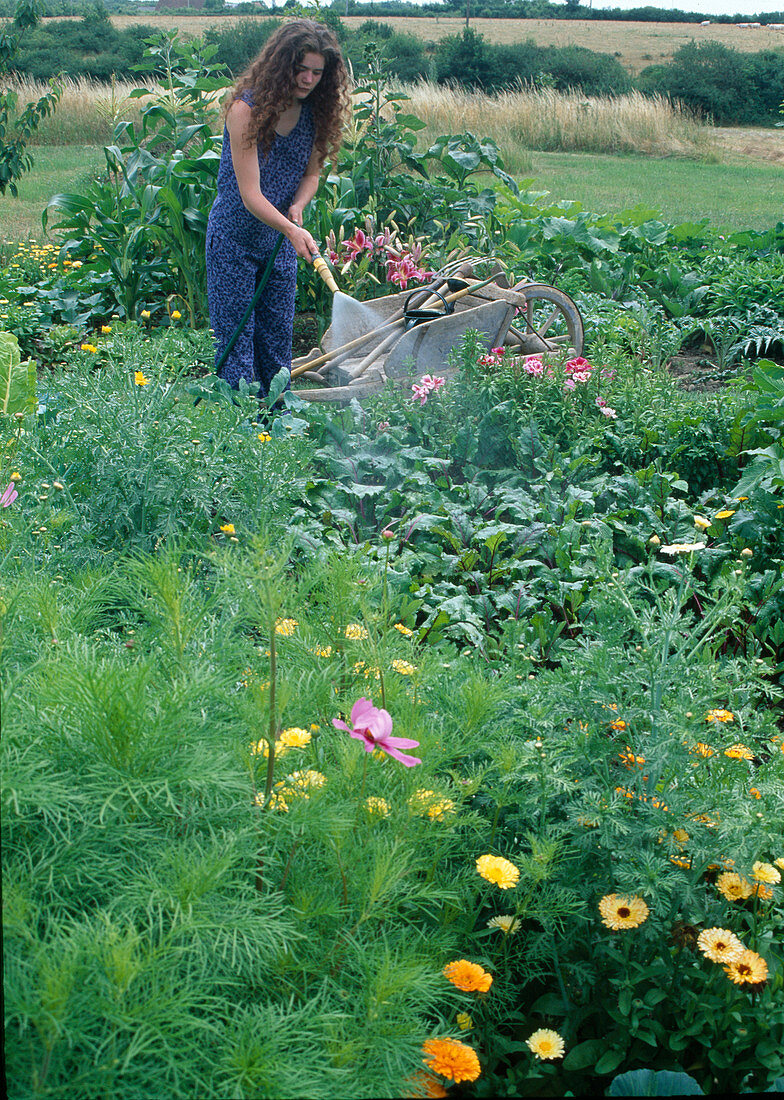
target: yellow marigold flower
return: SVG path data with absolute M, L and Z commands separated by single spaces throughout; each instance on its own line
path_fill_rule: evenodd
M 276 620 L 275 627 L 275 632 L 280 635 L 285 636 L 290 636 L 294 634 L 295 630 L 298 625 L 298 621 L 292 618 L 280 618 Z
M 673 856 L 669 856 L 669 861 L 676 866 L 685 869 L 691 869 L 691 861 L 687 858 L 681 858 Z
M 766 961 L 755 952 L 745 948 L 739 957 L 728 962 L 724 969 L 731 981 L 736 984 L 747 984 L 754 985 L 763 983 L 768 977 L 768 967 Z
M 724 755 L 733 759 L 740 759 L 749 760 L 753 759 L 754 754 L 748 747 L 741 743 L 735 743 L 725 750 L 724 751 Z
M 632 768 L 636 766 L 642 766 L 645 762 L 645 757 L 640 755 L 636 755 L 630 746 L 626 746 L 625 750 L 618 754 L 620 758 L 628 768 Z
M 149 310 L 142 310 L 141 313 L 141 317 L 146 320 L 150 318 L 151 314 Z
M 701 931 L 697 939 L 697 944 L 700 950 L 710 961 L 718 963 L 725 963 L 740 957 L 744 950 L 744 946 L 736 934 L 729 930 L 718 928 L 710 928 Z
M 461 1030 L 472 1030 L 474 1026 L 473 1018 L 467 1013 L 461 1012 L 457 1014 L 456 1018 L 458 1025 Z
M 699 742 L 689 751 L 692 753 L 697 753 L 707 758 L 715 755 L 715 750 L 706 743 Z
M 773 861 L 775 865 L 779 868 L 784 869 L 784 857 L 780 857 Z
M 329 646 L 323 647 L 317 646 L 313 651 L 315 655 L 322 657 L 330 657 L 332 653 L 332 647 L 328 645 Z
M 455 986 L 465 992 L 488 992 L 493 980 L 492 975 L 484 970 L 481 966 L 464 959 L 460 959 L 449 963 L 443 969 L 444 976 Z
M 513 863 L 503 858 L 487 854 L 476 859 L 476 870 L 485 879 L 495 884 L 501 889 L 507 889 L 515 887 L 519 881 L 520 871 Z
M 520 922 L 517 918 L 511 915 L 499 915 L 488 920 L 487 925 L 490 928 L 496 928 L 505 935 L 513 934 L 520 928 Z
M 17 471 L 11 472 L 10 480 L 17 482 L 21 479 L 21 473 Z
M 688 833 L 685 829 L 677 828 L 673 832 L 673 837 L 678 844 L 682 845 L 688 842 L 690 838 Z
M 231 523 L 227 523 L 220 526 L 221 531 L 227 534 L 235 534 L 235 526 Z
M 469 1046 L 451 1038 L 436 1038 L 426 1040 L 423 1044 L 423 1049 L 426 1056 L 424 1060 L 428 1068 L 457 1083 L 464 1081 L 474 1081 L 480 1076 L 481 1068 L 476 1052 Z
M 401 623 L 395 623 L 395 628 L 402 634 L 407 637 L 411 637 L 414 632 L 408 627 Z
M 391 663 L 391 667 L 397 672 L 402 675 L 413 675 L 417 670 L 413 664 L 401 659 L 394 659 Z
M 181 319 L 181 312 L 175 309 L 171 313 L 171 320 L 177 320 Z
M 134 381 L 136 385 L 140 386 L 144 386 L 149 384 L 149 379 L 144 375 L 143 371 L 135 371 L 134 377 Z
M 757 881 L 769 884 L 779 884 L 781 881 L 781 875 L 774 865 L 765 862 L 755 861 L 752 868 L 751 877 Z
M 289 749 L 306 747 L 312 741 L 312 734 L 304 729 L 297 727 L 290 727 L 281 732 L 280 741 L 282 745 Z
M 353 624 L 348 624 L 345 630 L 345 638 L 352 640 L 364 640 L 368 638 L 368 632 L 366 628 L 360 624 L 352 623 Z
M 108 334 L 112 332 L 112 327 L 109 325 L 102 325 L 101 328 L 101 333 L 104 334 Z
M 744 900 L 750 897 L 752 893 L 752 885 L 747 879 L 736 872 L 730 871 L 726 871 L 718 876 L 716 883 L 716 888 L 726 899 L 731 901 Z
M 414 1100 L 435 1100 L 448 1097 L 448 1093 L 443 1084 L 430 1074 L 420 1070 L 405 1081 L 407 1090 L 403 1095 Z
M 270 434 L 265 432 L 263 432 L 258 434 L 258 438 L 262 443 L 270 442 L 272 438 Z
M 649 916 L 649 908 L 643 899 L 637 896 L 627 896 L 611 894 L 603 897 L 599 902 L 599 908 L 603 923 L 612 930 L 624 930 L 636 928 L 644 922 Z
M 711 710 L 706 714 L 705 721 L 708 722 L 718 722 L 722 723 L 731 722 L 734 720 L 734 714 L 728 710 L 720 708 Z
M 705 517 L 700 515 L 695 515 L 693 518 L 695 527 L 701 530 L 707 530 L 711 525 L 711 521 Z
M 758 800 L 762 797 L 759 789 L 752 786 L 749 791 L 749 795 L 754 798 Z
M 716 518 L 723 520 L 729 518 L 735 514 L 735 510 L 725 509 L 716 513 Z
M 384 818 L 388 817 L 390 813 L 390 807 L 388 801 L 384 798 L 373 796 L 369 796 L 365 801 L 365 805 L 368 812 L 372 816 Z
M 84 343 L 80 345 L 80 350 L 92 353 L 97 353 L 97 347 L 90 343 Z
M 660 539 L 656 534 L 653 534 L 648 541 L 649 545 L 658 546 L 662 543 Z
M 563 1039 L 557 1032 L 547 1029 L 538 1029 L 525 1042 L 535 1056 L 542 1060 L 556 1060 L 562 1058 L 565 1050 L 565 1044 Z

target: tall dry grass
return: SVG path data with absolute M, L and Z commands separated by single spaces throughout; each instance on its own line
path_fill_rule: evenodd
M 478 136 L 488 136 L 496 141 L 511 173 L 528 150 L 614 154 L 627 153 L 662 156 L 679 155 L 703 159 L 716 157 L 716 145 L 710 129 L 686 109 L 659 97 L 649 98 L 637 93 L 609 98 L 584 96 L 580 91 L 560 92 L 549 89 L 520 88 L 491 95 L 423 82 L 404 87 L 411 100 L 410 107 L 428 126 L 421 136 L 425 141 L 442 134 L 470 130 Z
M 659 97 L 649 98 L 637 93 L 611 98 L 587 97 L 580 93 L 524 88 L 489 95 L 423 82 L 403 88 L 411 98 L 410 109 L 427 124 L 420 137 L 420 149 L 439 135 L 467 130 L 496 140 L 510 172 L 530 170 L 529 150 L 603 153 L 608 154 L 678 155 L 715 160 L 716 146 L 711 128 L 699 122 L 690 112 Z M 43 121 L 33 141 L 38 145 L 109 144 L 116 121 L 138 122 L 144 99 L 130 99 L 130 92 L 136 86 L 148 86 L 151 95 L 161 92 L 155 85 L 118 82 L 107 85 L 80 78 L 66 78 L 60 103 L 54 115 Z M 47 87 L 28 80 L 16 83 L 20 106 L 41 96 Z M 216 109 L 216 126 L 221 123 Z

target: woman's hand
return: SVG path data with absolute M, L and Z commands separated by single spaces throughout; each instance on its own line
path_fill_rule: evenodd
M 314 255 L 318 254 L 319 248 L 311 234 L 299 224 L 295 224 L 292 219 L 289 223 L 290 228 L 284 230 L 285 234 L 295 249 L 297 256 L 311 262 Z
M 304 222 L 304 204 L 295 202 L 290 207 L 288 211 L 288 218 L 298 226 L 303 226 Z

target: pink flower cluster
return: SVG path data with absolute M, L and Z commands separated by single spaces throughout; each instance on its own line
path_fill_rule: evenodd
M 412 384 L 413 396 L 411 400 L 414 401 L 419 400 L 423 406 L 431 393 L 436 392 L 445 384 L 446 378 L 427 374 L 421 378 L 419 383 Z
M 393 283 L 406 290 L 409 281 L 424 282 L 433 277 L 434 272 L 425 270 L 422 266 L 422 245 L 418 242 L 409 247 L 402 246 L 393 240 L 391 231 L 387 228 L 381 233 L 372 235 L 357 227 L 351 238 L 341 242 L 339 246 L 329 248 L 329 256 L 332 263 L 336 265 L 357 261 L 365 254 L 371 259 L 377 259 L 385 265 L 387 282 Z
M 564 370 L 567 377 L 564 383 L 564 389 L 567 391 L 573 391 L 577 384 L 585 384 L 590 380 L 593 370 L 592 364 L 580 356 L 568 361 L 565 365 Z
M 490 353 L 480 356 L 477 360 L 478 365 L 483 366 L 494 366 L 499 365 L 501 360 L 505 352 L 505 347 L 495 347 L 490 349 Z
M 597 396 L 595 403 L 599 410 L 606 418 L 617 419 L 617 411 L 613 408 L 607 405 L 603 398 Z

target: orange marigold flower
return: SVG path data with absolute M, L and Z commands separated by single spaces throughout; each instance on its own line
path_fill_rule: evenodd
M 734 721 L 734 714 L 728 710 L 719 708 L 710 710 L 706 715 L 705 720 L 707 722 L 717 722 L 724 723 Z
M 754 758 L 754 753 L 748 747 L 741 743 L 736 743 L 724 750 L 724 755 L 733 759 L 739 759 L 750 760 Z
M 757 799 L 761 799 L 761 793 L 759 789 L 755 787 L 751 787 L 749 791 L 750 797 Z
M 699 741 L 690 751 L 692 753 L 697 753 L 707 758 L 715 755 L 715 750 L 707 744 Z
M 747 984 L 754 985 L 763 983 L 768 977 L 768 967 L 766 961 L 755 952 L 745 948 L 739 957 L 728 962 L 724 969 L 731 981 L 736 984 Z
M 623 731 L 627 728 L 627 724 L 624 720 L 620 719 L 616 719 L 609 723 L 609 728 L 613 730 L 619 731 Z
M 773 891 L 767 886 L 762 883 L 755 883 L 752 887 L 752 896 L 757 896 L 763 900 L 768 901 L 773 898 Z
M 717 890 L 729 901 L 744 900 L 750 897 L 752 893 L 752 885 L 747 879 L 736 872 L 730 871 L 726 871 L 719 875 L 716 882 Z
M 449 962 L 444 968 L 443 972 L 446 978 L 459 989 L 468 992 L 488 992 L 494 978 L 479 965 L 464 959 Z
M 448 1093 L 443 1084 L 430 1074 L 424 1071 L 418 1071 L 405 1082 L 407 1089 L 404 1096 L 413 1100 L 433 1100 L 447 1097 Z
M 620 759 L 623 761 L 627 768 L 631 768 L 642 765 L 646 762 L 644 756 L 640 755 L 636 755 L 630 746 L 626 746 L 625 750 L 619 754 Z
M 426 1040 L 423 1045 L 426 1067 L 456 1082 L 477 1080 L 482 1070 L 476 1052 L 468 1045 L 450 1038 L 435 1038 Z

